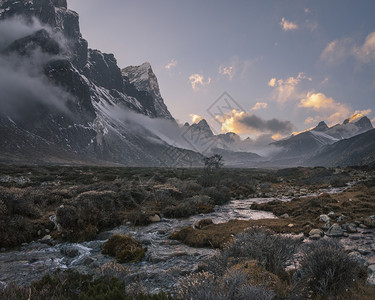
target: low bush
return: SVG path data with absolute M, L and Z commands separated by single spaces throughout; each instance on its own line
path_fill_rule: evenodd
M 367 274 L 362 268 L 358 261 L 348 255 L 344 250 L 343 246 L 338 242 L 334 240 L 319 240 L 303 247 L 302 254 L 302 258 L 300 262 L 300 267 L 294 277 L 296 282 L 293 294 L 296 299 L 304 299 L 308 297 L 327 299 L 349 299 L 352 294 L 361 282 L 361 278 Z
M 134 262 L 138 262 L 144 257 L 146 249 L 142 248 L 142 243 L 136 240 L 129 235 L 117 234 L 110 237 L 107 242 L 103 243 L 102 253 L 115 257 L 120 263 Z
M 59 271 L 52 275 L 45 275 L 42 279 L 31 284 L 30 288 L 28 288 L 11 284 L 0 290 L 0 299 L 5 299 L 9 300 L 18 299 L 58 300 L 62 299 L 71 300 L 159 300 L 174 300 L 171 296 L 162 292 L 158 294 L 152 295 L 145 294 L 129 295 L 126 291 L 125 284 L 116 278 L 103 276 L 95 279 L 90 275 L 85 275 L 69 270 L 65 272 Z
M 203 300 L 272 300 L 274 293 L 262 286 L 256 286 L 252 285 L 247 281 L 247 277 L 244 272 L 236 270 L 237 271 L 229 271 L 221 277 L 217 277 L 210 273 L 206 272 L 197 273 L 187 277 L 181 282 L 177 293 L 179 299 L 186 300 L 196 299 Z
M 243 260 L 252 259 L 256 260 L 268 271 L 280 276 L 281 275 L 285 275 L 285 268 L 287 264 L 291 262 L 301 242 L 300 240 L 295 238 L 273 234 L 271 231 L 261 228 L 254 227 L 246 232 L 237 235 L 234 241 L 225 247 L 218 256 L 208 261 L 206 267 L 212 272 L 222 274 L 231 265 Z

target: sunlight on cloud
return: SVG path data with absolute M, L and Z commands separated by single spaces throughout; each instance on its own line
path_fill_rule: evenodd
M 233 80 L 232 79 L 234 75 L 234 68 L 233 66 L 229 66 L 225 67 L 224 66 L 220 66 L 219 68 L 219 72 L 221 75 L 225 75 L 228 76 L 229 80 Z
M 251 111 L 254 111 L 262 109 L 266 109 L 268 106 L 268 104 L 264 102 L 257 102 L 251 109 Z
M 275 87 L 276 85 L 276 78 L 272 78 L 272 80 L 271 78 L 268 84 L 270 87 Z
M 169 70 L 174 67 L 176 67 L 178 62 L 176 62 L 178 61 L 173 59 L 164 67 Z
M 206 86 L 210 84 L 211 80 L 210 76 L 209 78 L 208 76 L 206 80 L 204 80 L 204 76 L 201 75 L 196 73 L 197 74 L 192 74 L 189 78 L 189 80 L 191 84 L 193 90 L 200 90 L 198 89 Z
M 203 118 L 202 116 L 194 114 L 190 114 L 189 116 L 191 117 L 193 125 L 195 123 L 196 123 L 200 122 Z
M 364 62 L 368 62 L 372 60 L 375 60 L 375 31 L 374 31 L 367 36 L 365 41 L 363 45 L 359 47 L 357 45 L 354 49 L 354 53 L 356 57 Z
M 349 56 L 352 51 L 353 46 L 353 42 L 350 38 L 345 38 L 340 40 L 337 39 L 327 44 L 327 45 L 321 54 L 320 59 L 331 64 L 332 64 Z
M 281 22 L 280 24 L 283 30 L 286 31 L 290 30 L 294 30 L 298 29 L 298 25 L 297 24 L 287 20 L 283 17 Z
M 322 119 L 325 119 L 332 124 L 338 123 L 349 116 L 350 116 L 350 108 L 345 104 L 336 101 L 332 98 L 328 97 L 322 93 L 309 92 L 304 99 L 302 99 L 298 105 L 298 107 L 303 108 L 308 108 L 312 109 L 317 112 L 323 114 L 323 117 L 319 117 Z M 313 121 L 310 118 L 309 121 Z
M 306 79 L 310 81 L 312 80 L 311 78 L 307 77 L 304 73 L 300 72 L 297 76 L 298 77 L 290 77 L 286 79 L 281 79 L 277 80 L 276 78 L 272 78 L 269 82 L 268 85 L 275 88 L 274 98 L 280 103 L 284 103 L 290 100 L 295 100 L 304 96 L 296 90 L 298 86 L 301 81 Z

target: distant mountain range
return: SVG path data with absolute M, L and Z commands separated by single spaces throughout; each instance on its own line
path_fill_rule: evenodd
M 0 5 L 0 20 L 7 33 L 0 42 L 0 162 L 6 163 L 49 164 L 86 164 L 140 166 L 201 166 L 203 156 L 220 153 L 228 166 L 243 167 L 279 167 L 297 165 L 320 165 L 327 166 L 375 163 L 374 130 L 369 118 L 356 116 L 330 128 L 323 121 L 314 128 L 279 141 L 265 140 L 263 149 L 249 138 L 244 140 L 233 132 L 215 135 L 206 121 L 202 120 L 196 124 L 179 125 L 169 111 L 162 98 L 157 79 L 149 63 L 120 69 L 114 56 L 88 47 L 88 43 L 80 33 L 78 14 L 68 9 L 66 0 L 41 0 L 17 1 L 1 0 Z

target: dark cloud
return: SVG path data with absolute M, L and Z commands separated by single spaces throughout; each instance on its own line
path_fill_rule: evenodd
M 288 134 L 292 132 L 294 128 L 293 124 L 289 121 L 284 121 L 274 118 L 270 120 L 264 120 L 258 116 L 251 114 L 247 113 L 238 117 L 237 121 L 248 128 L 260 132 L 268 132 L 276 134 Z

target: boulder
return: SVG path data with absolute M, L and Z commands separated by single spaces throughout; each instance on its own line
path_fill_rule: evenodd
M 72 258 L 73 258 L 79 255 L 80 253 L 78 249 L 73 247 L 66 246 L 62 248 L 61 247 L 60 253 L 67 257 Z
M 318 229 L 312 229 L 309 233 L 309 238 L 313 240 L 317 240 L 321 238 L 323 235 L 324 237 L 324 232 L 322 230 Z
M 160 216 L 157 214 L 155 214 L 151 216 L 150 215 L 149 220 L 151 222 L 160 222 L 161 220 Z
M 371 264 L 373 265 L 369 265 L 367 269 L 368 277 L 366 281 L 366 285 L 371 286 L 375 286 L 375 264 Z
M 327 236 L 334 237 L 339 237 L 343 236 L 344 231 L 340 225 L 336 223 L 330 227 L 326 233 Z
M 326 223 L 330 221 L 330 217 L 328 215 L 324 214 L 322 214 L 321 216 L 320 214 L 319 220 L 325 222 Z
M 344 225 L 343 228 L 349 233 L 356 233 L 358 232 L 357 227 L 354 223 L 348 223 Z
M 348 254 L 351 258 L 355 260 L 363 266 L 366 267 L 369 265 L 368 263 L 361 254 L 355 251 L 353 251 Z
M 375 215 L 373 215 L 368 217 L 364 220 L 363 224 L 364 222 L 364 225 L 369 226 L 367 227 L 374 228 L 375 226 Z

